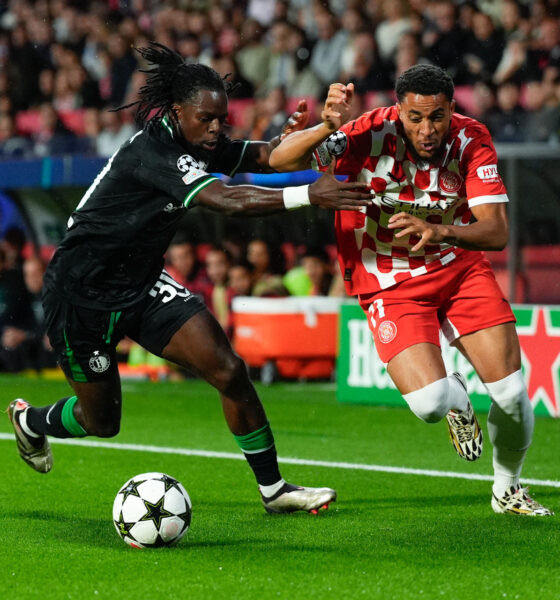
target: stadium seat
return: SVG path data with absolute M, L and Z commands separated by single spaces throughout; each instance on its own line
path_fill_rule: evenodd
M 252 106 L 254 103 L 253 99 L 229 99 L 228 103 L 228 107 L 229 119 L 230 124 L 235 126 L 240 125 L 244 122 L 244 114 L 248 107 Z
M 539 246 L 533 245 L 523 247 L 522 254 L 523 263 L 526 268 L 537 266 L 557 266 L 559 270 L 558 272 L 560 275 L 560 244 L 555 245 L 543 245 Z
M 526 274 L 528 286 L 528 297 L 527 302 L 535 304 L 553 304 L 560 305 L 560 267 L 549 267 L 538 266 L 527 269 Z
M 41 122 L 40 115 L 38 110 L 29 110 L 25 111 L 21 111 L 16 114 L 16 129 L 19 134 L 24 135 L 30 135 L 39 132 L 41 128 Z
M 508 259 L 509 255 L 508 248 L 503 249 L 505 250 L 497 251 L 486 251 L 485 254 L 486 258 L 490 261 L 491 264 L 494 269 L 501 268 L 507 268 Z
M 78 109 L 79 110 L 65 111 L 59 113 L 61 121 L 65 124 L 64 125 L 74 133 L 79 136 L 84 135 L 84 110 Z
M 476 115 L 478 111 L 474 98 L 473 90 L 472 86 L 456 86 L 455 88 L 454 97 L 458 105 L 459 112 L 465 112 L 469 115 L 477 116 Z

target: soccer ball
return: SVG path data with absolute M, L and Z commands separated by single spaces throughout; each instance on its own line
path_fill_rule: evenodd
M 139 474 L 127 481 L 117 493 L 113 506 L 113 522 L 118 533 L 127 544 L 137 548 L 158 547 L 171 545 L 179 541 L 185 534 L 190 526 L 192 510 L 191 500 L 183 485 L 174 478 L 159 472 Z

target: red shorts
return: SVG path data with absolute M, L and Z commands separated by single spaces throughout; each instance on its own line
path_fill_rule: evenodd
M 508 322 L 515 322 L 515 318 L 508 302 L 502 294 L 488 261 L 476 252 L 466 252 L 439 270 L 406 280 L 391 287 L 373 294 L 359 296 L 360 305 L 366 313 L 377 351 L 382 361 L 386 363 L 403 350 L 415 344 L 426 342 L 440 346 L 440 328 L 449 343 L 463 335 Z

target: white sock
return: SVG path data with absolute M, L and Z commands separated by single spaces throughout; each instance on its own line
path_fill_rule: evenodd
M 521 370 L 519 370 L 498 381 L 485 384 L 491 398 L 492 402 L 488 418 L 488 429 L 490 439 L 494 447 L 493 452 L 493 463 L 495 478 L 493 493 L 498 497 L 502 497 L 509 488 L 518 485 L 525 456 L 531 443 L 534 424 L 534 415 Z
M 265 498 L 269 498 L 275 494 L 276 492 L 280 490 L 282 486 L 286 483 L 282 477 L 279 481 L 271 485 L 264 486 L 259 484 L 259 489 L 262 494 Z
M 19 415 L 19 424 L 22 430 L 29 436 L 33 438 L 40 438 L 42 434 L 37 434 L 30 429 L 27 423 L 27 410 L 23 410 Z

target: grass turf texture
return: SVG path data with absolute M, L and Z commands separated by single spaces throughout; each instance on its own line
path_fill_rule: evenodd
M 218 598 L 380 598 L 387 599 L 450 598 L 559 598 L 558 579 L 560 517 L 533 519 L 494 514 L 490 507 L 490 482 L 284 464 L 281 469 L 286 480 L 302 485 L 331 486 L 338 490 L 339 500 L 322 514 L 266 515 L 261 505 L 253 477 L 244 461 L 52 444 L 56 463 L 50 475 L 36 474 L 18 458 L 13 440 L 0 440 L 1 462 L 0 598 L 8 600 L 86 598 L 105 599 Z M 488 443 L 481 460 L 471 464 L 457 458 L 447 438 L 445 424 L 424 425 L 406 410 L 339 404 L 330 386 L 278 384 L 260 391 L 271 422 L 280 456 L 491 474 L 491 449 Z M 238 452 L 223 419 L 216 393 L 206 384 L 196 381 L 180 383 L 124 383 L 123 429 L 114 442 Z M 135 550 L 122 543 L 111 522 L 111 504 L 120 486 L 131 476 L 145 471 L 163 471 L 182 481 L 194 501 L 191 530 L 176 547 L 153 550 Z M 559 421 L 537 418 L 535 440 L 526 462 L 525 475 L 530 478 L 559 479 Z M 5 404 L 19 395 L 36 404 L 49 404 L 68 393 L 66 383 L 2 376 L 0 382 Z M 560 513 L 560 488 L 534 487 L 532 492 L 538 500 Z M 11 432 L 8 418 L 3 416 L 0 432 Z

